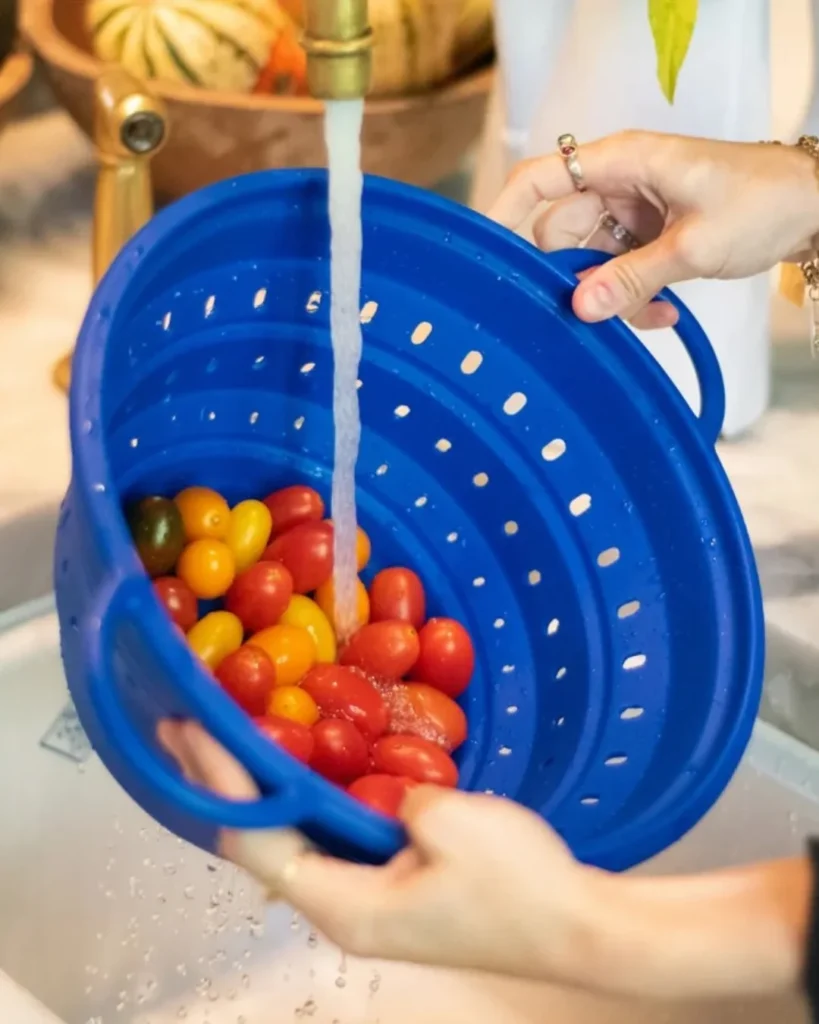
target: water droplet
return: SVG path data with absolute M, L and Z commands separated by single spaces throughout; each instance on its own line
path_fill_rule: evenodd
M 369 990 L 373 995 L 379 991 L 381 982 L 381 977 L 378 972 L 374 972 L 369 984 Z
M 188 1016 L 188 1012 L 187 1007 L 183 1006 L 178 1009 L 177 1014 L 178 1019 L 184 1019 Z
M 345 988 L 347 983 L 345 978 L 341 976 L 336 978 L 335 983 L 336 987 L 340 989 Z
M 241 976 L 241 983 L 243 987 L 248 988 L 250 987 L 251 979 L 249 974 L 246 973 Z
M 308 937 L 307 942 L 308 948 L 316 948 L 318 944 L 318 935 L 315 931 L 311 931 Z
M 348 967 L 346 954 L 342 953 L 341 958 L 339 965 L 338 970 L 340 974 L 346 974 Z
M 195 895 L 195 887 L 192 885 L 187 885 L 183 890 L 183 896 L 189 900 L 193 900 Z
M 298 931 L 300 927 L 300 916 L 298 913 L 294 913 L 291 922 L 290 926 L 292 931 Z
M 179 975 L 183 977 L 187 975 L 187 966 L 183 963 L 181 963 L 176 966 L 176 971 Z

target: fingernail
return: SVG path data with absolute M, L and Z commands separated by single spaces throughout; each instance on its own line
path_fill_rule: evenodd
M 610 287 L 604 283 L 597 283 L 584 294 L 583 311 L 587 317 L 594 319 L 606 318 L 614 313 L 616 309 L 616 298 Z

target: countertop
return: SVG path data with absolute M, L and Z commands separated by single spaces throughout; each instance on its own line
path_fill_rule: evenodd
M 0 138 L 0 378 L 0 531 L 19 535 L 22 543 L 6 543 L 12 564 L 4 564 L 5 575 L 27 575 L 26 544 L 49 545 L 55 508 L 69 477 L 65 398 L 51 383 L 54 362 L 71 347 L 90 295 L 90 217 L 94 179 L 92 157 L 87 141 L 63 113 L 46 108 L 10 125 Z M 769 626 L 776 631 L 774 646 L 783 639 L 796 645 L 807 667 L 799 671 L 819 693 L 819 363 L 809 358 L 806 315 L 774 299 L 773 402 L 768 416 L 745 438 L 721 445 L 719 452 L 738 495 L 756 548 L 764 587 Z M 792 718 L 791 731 L 804 735 L 797 706 L 779 684 L 769 716 Z M 25 598 L 37 596 L 48 587 L 48 568 L 26 582 Z M 819 745 L 819 706 L 817 702 L 814 734 L 807 738 Z M 772 675 L 792 679 L 793 671 L 777 667 Z

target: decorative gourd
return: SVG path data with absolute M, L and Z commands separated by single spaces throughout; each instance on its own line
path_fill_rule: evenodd
M 215 90 L 249 92 L 253 90 L 280 34 L 290 22 L 275 0 L 88 0 L 87 23 L 96 55 L 105 61 L 119 63 L 141 78 L 171 80 Z
M 372 96 L 418 92 L 432 87 L 456 75 L 467 66 L 490 53 L 492 49 L 492 0 L 369 0 L 369 16 L 374 34 Z M 299 24 L 303 24 L 304 0 L 279 0 L 284 11 Z

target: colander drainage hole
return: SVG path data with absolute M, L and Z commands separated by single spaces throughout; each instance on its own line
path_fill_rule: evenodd
M 413 345 L 421 345 L 427 340 L 432 332 L 433 328 L 431 323 L 425 321 L 419 323 L 415 328 L 411 336 L 411 341 Z
M 518 524 L 514 521 L 507 521 L 504 525 L 504 531 L 507 536 L 513 536 L 517 534 L 519 530 Z
M 559 630 L 560 624 L 559 619 L 553 618 L 549 623 L 547 627 L 547 636 L 554 636 Z
M 398 418 L 405 418 L 410 414 L 411 410 L 408 405 L 403 404 L 396 407 L 394 411 L 394 415 Z
M 494 620 L 493 625 L 495 629 L 500 629 L 504 627 L 506 623 L 502 617 L 499 617 Z
M 258 411 L 253 411 L 249 417 L 249 421 L 252 425 L 257 423 L 259 419 L 259 415 L 260 415 Z
M 517 705 L 511 705 L 506 708 L 506 713 L 511 716 L 517 714 L 519 709 Z
M 557 670 L 555 676 L 556 680 L 560 680 L 564 678 L 567 674 L 567 669 L 564 665 Z
M 370 300 L 363 306 L 360 312 L 360 324 L 369 324 L 373 319 L 378 309 L 378 303 L 374 301 Z
M 305 375 L 311 373 L 315 368 L 316 363 L 312 362 L 307 362 L 300 368 L 300 372 Z
M 216 296 L 211 294 L 206 301 L 204 309 L 205 317 L 208 318 L 212 315 L 215 309 L 216 303 Z
M 484 586 L 486 582 L 485 578 L 481 576 L 474 578 L 472 582 L 474 587 L 479 588 Z
M 139 445 L 139 437 L 130 438 L 129 445 L 132 449 L 136 449 Z
M 528 574 L 527 580 L 530 585 L 534 586 L 540 583 L 542 578 L 542 574 L 537 570 L 531 570 Z
M 600 801 L 600 797 L 591 796 L 587 796 L 580 800 L 581 805 L 591 807 L 599 805 Z
M 633 616 L 640 610 L 641 604 L 639 600 L 634 600 L 625 603 L 618 608 L 617 613 L 619 619 L 626 619 Z
M 528 400 L 526 395 L 521 392 L 515 392 L 508 397 L 504 403 L 503 410 L 506 415 L 517 415 L 525 406 Z
M 375 472 L 377 476 L 382 476 L 387 473 L 389 468 L 387 464 L 382 464 L 377 467 Z
M 569 503 L 569 509 L 572 515 L 578 517 L 586 513 L 591 508 L 592 500 L 589 494 L 584 493 L 577 496 Z
M 545 461 L 555 461 L 565 454 L 567 446 L 563 439 L 557 438 L 545 445 L 541 450 L 541 455 Z
M 505 757 L 512 755 L 512 748 L 507 746 L 503 745 L 498 748 L 498 755 Z
M 620 560 L 621 552 L 617 547 L 611 547 L 601 552 L 597 558 L 597 563 L 599 567 L 604 568 L 610 567 Z
M 624 709 L 621 713 L 620 718 L 625 721 L 640 719 L 645 713 L 645 708 L 638 706 L 632 706 Z
M 264 366 L 266 362 L 266 357 L 263 355 L 258 355 L 253 361 L 253 370 L 259 370 Z
M 485 487 L 489 483 L 489 479 L 488 475 L 484 472 L 479 472 L 473 476 L 473 481 L 474 486 L 481 488 Z
M 435 446 L 438 451 L 444 453 L 450 451 L 452 447 L 452 443 L 446 438 L 441 438 L 436 442 Z
M 428 502 L 428 498 L 425 494 L 417 498 L 414 503 L 415 507 L 420 508 L 425 506 Z
M 267 288 L 259 288 L 254 295 L 253 304 L 254 309 L 259 309 L 264 306 L 267 298 Z
M 515 668 L 514 664 L 506 664 L 502 666 L 501 672 L 504 674 L 510 674 L 514 672 Z
M 608 767 L 616 767 L 621 766 L 627 763 L 628 759 L 627 755 L 613 755 L 605 760 L 604 764 Z
M 645 666 L 647 659 L 646 655 L 642 653 L 637 653 L 626 658 L 623 663 L 623 669 L 627 671 L 633 671 Z
M 297 430 L 301 430 L 304 425 L 305 421 L 305 416 L 298 416 L 294 422 L 293 427 Z
M 446 539 L 448 543 L 454 543 L 458 541 L 459 537 L 457 532 L 453 531 L 448 534 Z
M 162 327 L 164 331 L 169 331 L 172 321 L 172 312 L 168 312 L 163 316 L 162 323 Z
M 480 367 L 483 361 L 483 356 L 479 351 L 471 350 L 463 359 L 460 366 L 461 372 L 466 375 L 474 374 Z
M 322 293 L 319 291 L 312 292 L 307 301 L 305 308 L 308 313 L 312 314 L 318 311 L 322 298 Z

